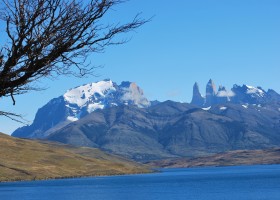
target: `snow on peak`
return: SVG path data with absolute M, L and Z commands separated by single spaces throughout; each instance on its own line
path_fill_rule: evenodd
M 78 120 L 79 119 L 72 116 L 68 116 L 67 119 L 68 121 L 73 122 Z
M 105 106 L 100 103 L 91 103 L 93 104 L 89 104 L 87 108 L 87 112 L 90 113 L 98 109 L 103 109 Z
M 105 81 L 101 81 L 93 83 L 92 83 L 77 87 L 73 89 L 68 90 L 63 96 L 66 101 L 71 104 L 75 104 L 79 106 L 80 107 L 84 106 L 89 101 L 92 96 L 99 96 L 104 97 L 104 96 L 112 91 L 115 91 L 116 89 L 114 86 L 112 81 L 110 80 L 103 80 Z
M 204 108 L 202 108 L 202 110 L 207 111 L 211 109 L 211 106 Z
M 247 92 L 245 93 L 250 94 L 255 94 L 260 97 L 264 97 L 265 92 L 262 90 L 262 89 L 247 85 L 245 85 L 247 88 Z
M 139 107 L 146 107 L 150 105 L 150 102 L 143 96 L 143 92 L 135 83 L 131 83 L 129 86 L 129 87 L 123 89 L 125 92 L 121 99 L 122 100 L 126 103 L 129 101 L 131 101 L 136 105 Z
M 68 114 L 67 121 L 73 121 L 77 120 L 86 115 L 98 109 L 103 109 L 109 107 L 121 105 L 135 105 L 141 108 L 150 106 L 150 103 L 145 97 L 142 90 L 135 83 L 127 82 L 122 82 L 119 86 L 114 82 L 110 80 L 105 80 L 97 82 L 87 84 L 68 90 L 63 96 Z

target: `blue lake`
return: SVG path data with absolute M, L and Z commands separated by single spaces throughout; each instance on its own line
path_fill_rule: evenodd
M 65 199 L 70 200 L 166 200 L 259 200 L 280 200 L 280 165 L 257 165 L 255 166 L 220 167 L 216 168 L 212 167 L 202 168 L 178 169 L 172 169 L 164 170 L 160 173 L 149 174 L 105 177 L 99 177 L 72 179 L 42 181 L 7 183 L 0 183 L 0 200 L 61 200 Z

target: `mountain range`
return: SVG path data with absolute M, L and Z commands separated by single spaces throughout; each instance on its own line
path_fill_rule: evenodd
M 92 83 L 69 90 L 63 95 L 50 101 L 47 105 L 38 110 L 33 124 L 18 129 L 11 135 L 15 136 L 34 139 L 39 138 L 79 146 L 95 147 L 116 154 L 144 162 L 150 160 L 184 157 L 195 157 L 233 150 L 246 149 L 262 149 L 280 146 L 280 95 L 272 90 L 264 91 L 261 87 L 243 86 L 234 85 L 232 89 L 228 91 L 222 86 L 216 91 L 214 82 L 210 80 L 206 87 L 206 97 L 202 96 L 196 82 L 193 89 L 193 98 L 190 104 L 170 101 L 162 102 L 151 102 L 144 96 L 143 92 L 135 83 L 125 82 L 118 85 L 110 80 L 105 80 L 96 83 Z
M 245 85 L 240 86 L 235 84 L 232 89 L 228 90 L 223 86 L 219 86 L 218 90 L 216 90 L 216 87 L 212 79 L 210 79 L 206 86 L 206 95 L 202 96 L 199 89 L 198 83 L 195 83 L 193 87 L 193 97 L 191 103 L 200 107 L 208 107 L 217 104 L 229 103 L 240 104 L 272 104 L 280 102 L 280 96 L 275 90 L 269 89 L 266 91 L 260 87 L 256 87 Z
M 150 106 L 150 102 L 144 97 L 143 92 L 135 83 L 127 82 L 123 82 L 119 85 L 108 79 L 107 80 L 86 84 L 69 90 L 64 94 L 51 100 L 45 105 L 37 111 L 34 121 L 30 126 L 25 126 L 16 130 L 12 135 L 16 137 L 27 138 L 44 138 L 53 132 L 61 128 L 74 121 L 76 121 L 94 111 L 100 109 L 122 105 L 134 105 L 140 108 L 144 108 Z

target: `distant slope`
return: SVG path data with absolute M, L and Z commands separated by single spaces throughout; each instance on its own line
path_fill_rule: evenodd
M 119 106 L 96 111 L 75 122 L 74 122 L 51 134 L 47 139 L 77 146 L 81 146 L 96 147 L 106 151 L 140 161 L 154 160 L 178 157 L 199 157 L 221 152 L 236 150 L 253 149 L 264 149 L 278 147 L 280 146 L 280 105 L 241 105 L 228 103 L 220 105 L 216 105 L 206 110 L 188 104 L 166 101 L 145 109 L 134 106 Z
M 242 150 L 232 151 L 224 153 L 215 154 L 215 155 L 196 158 L 190 159 L 188 158 L 170 159 L 155 161 L 150 162 L 149 165 L 154 167 L 175 168 L 193 167 L 214 166 L 222 166 L 245 165 L 268 164 L 280 164 L 280 148 L 273 148 L 275 149 L 257 150 Z
M 150 171 L 148 168 L 112 155 L 107 154 L 99 150 L 90 148 L 76 148 L 66 145 L 61 145 L 53 143 L 44 143 L 40 142 L 14 138 L 0 133 L 0 181 L 34 180 L 41 179 L 59 178 L 66 177 L 92 176 L 99 175 L 111 175 L 137 173 L 145 173 Z
M 81 146 L 96 147 L 109 152 L 140 161 L 151 160 L 162 158 L 178 157 L 176 156 L 161 143 L 162 137 L 165 137 L 164 130 L 166 126 L 176 121 L 183 111 L 193 108 L 193 106 L 186 104 L 182 104 L 169 101 L 162 104 L 158 104 L 149 110 L 141 109 L 134 106 L 120 106 L 102 110 L 98 110 L 76 122 L 70 124 L 58 131 L 50 135 L 47 139 L 77 146 Z

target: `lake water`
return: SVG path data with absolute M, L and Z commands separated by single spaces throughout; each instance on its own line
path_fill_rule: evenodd
M 255 166 L 220 167 L 216 168 L 212 167 L 202 168 L 178 169 L 172 169 L 164 170 L 160 173 L 136 175 L 85 178 L 29 182 L 5 183 L 0 183 L 0 200 L 94 200 L 186 200 L 276 200 L 280 200 L 280 165 L 266 165 L 260 166 Z

